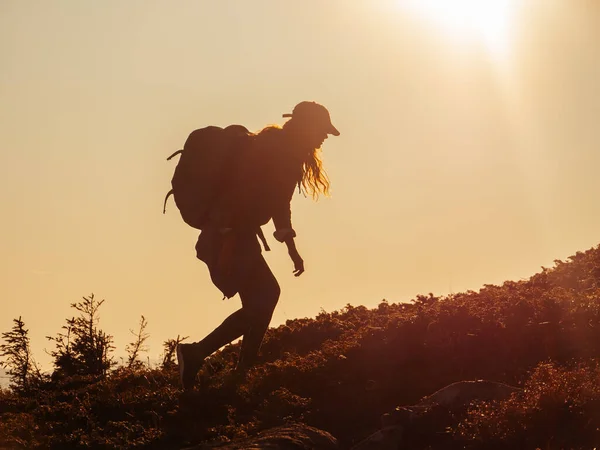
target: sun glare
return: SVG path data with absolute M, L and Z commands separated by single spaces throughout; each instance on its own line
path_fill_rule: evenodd
M 460 39 L 476 37 L 481 40 L 490 51 L 499 55 L 505 53 L 510 45 L 512 20 L 514 14 L 515 0 L 398 0 L 399 6 L 405 7 L 416 15 L 434 23 L 438 29 Z

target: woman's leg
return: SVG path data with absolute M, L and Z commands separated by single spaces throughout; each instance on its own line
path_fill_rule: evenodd
M 247 275 L 243 277 L 244 281 L 240 286 L 239 292 L 243 306 L 224 320 L 222 324 L 195 345 L 197 355 L 204 358 L 240 337 L 244 335 L 240 357 L 241 365 L 248 367 L 254 363 L 264 336 L 269 325 L 280 294 L 280 288 L 273 274 L 261 254 L 257 254 L 246 266 Z
M 245 334 L 248 330 L 249 326 L 249 321 L 246 312 L 243 307 L 230 315 L 213 331 L 203 339 L 197 343 L 199 349 L 208 356 L 224 346 L 230 343 Z
M 226 318 L 220 326 L 199 342 L 187 344 L 179 344 L 177 348 L 177 356 L 181 381 L 185 390 L 193 388 L 196 375 L 202 366 L 204 359 L 222 347 L 230 343 L 248 332 L 249 328 L 249 321 L 245 309 L 241 308 Z
M 255 361 L 264 336 L 271 320 L 272 315 L 280 295 L 280 288 L 274 276 L 261 253 L 260 247 L 255 235 L 251 234 L 237 241 L 237 249 L 233 262 L 233 271 L 226 279 L 230 277 L 240 295 L 242 303 L 242 308 L 231 314 L 220 326 L 199 342 L 190 344 L 179 344 L 177 351 L 181 379 L 185 389 L 192 388 L 197 371 L 201 368 L 203 360 L 222 347 L 243 336 L 242 347 L 238 367 L 242 369 L 251 366 Z M 212 280 L 219 279 L 220 273 L 209 265 Z
M 249 277 L 245 278 L 246 282 L 240 285 L 239 291 L 248 327 L 244 333 L 237 370 L 243 370 L 253 365 L 256 361 L 260 347 L 271 320 L 280 295 L 280 288 L 278 283 L 263 257 L 261 256 L 253 262 Z

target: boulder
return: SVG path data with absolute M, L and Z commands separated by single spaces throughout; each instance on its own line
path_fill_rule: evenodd
M 382 416 L 382 428 L 354 446 L 351 450 L 386 450 L 407 448 L 444 442 L 451 438 L 446 431 L 448 427 L 457 423 L 460 418 L 464 416 L 471 402 L 476 400 L 485 401 L 497 401 L 507 399 L 511 394 L 521 389 L 498 382 L 482 380 L 475 381 L 462 381 L 451 384 L 423 398 L 414 405 L 398 407 L 393 411 Z
M 513 392 L 520 391 L 520 389 L 506 384 L 492 381 L 480 380 L 475 381 L 462 381 L 451 384 L 420 400 L 418 405 L 423 406 L 430 406 L 436 404 L 451 409 L 455 409 L 467 406 L 474 400 L 487 401 L 507 399 Z
M 313 427 L 297 423 L 277 427 L 260 432 L 257 436 L 229 442 L 210 443 L 189 447 L 184 450 L 207 450 L 211 449 L 228 450 L 251 450 L 263 449 L 276 450 L 338 450 L 338 442 L 331 434 Z

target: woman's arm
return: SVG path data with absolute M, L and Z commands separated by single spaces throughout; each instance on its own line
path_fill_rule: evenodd
M 289 190 L 279 197 L 274 209 L 272 218 L 275 226 L 275 231 L 273 234 L 276 240 L 280 242 L 285 242 L 290 256 L 294 264 L 294 275 L 299 277 L 304 271 L 304 263 L 297 250 L 294 239 L 296 235 L 291 223 L 291 201 L 295 188 L 295 184 L 290 186 Z
M 300 256 L 296 248 L 294 238 L 289 236 L 285 241 L 288 249 L 288 253 L 290 256 L 294 264 L 294 275 L 297 277 L 301 275 L 304 271 L 304 264 L 303 260 Z

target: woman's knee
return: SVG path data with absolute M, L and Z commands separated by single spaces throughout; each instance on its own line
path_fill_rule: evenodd
M 281 293 L 281 289 L 277 281 L 273 277 L 273 282 L 271 286 L 270 287 L 269 292 L 267 296 L 271 301 L 273 303 L 273 307 L 276 305 L 280 297 Z
M 275 309 L 279 299 L 279 291 L 273 291 L 264 294 L 259 298 L 254 301 L 248 302 L 244 305 L 244 309 L 248 310 L 249 314 L 260 317 L 268 317 L 269 321 Z
M 278 301 L 281 294 L 281 289 L 275 277 L 266 264 L 261 267 L 258 267 L 263 270 L 257 270 L 249 276 L 247 282 L 242 284 L 240 287 L 240 295 L 244 303 L 244 296 L 249 304 L 254 302 L 271 305 L 274 307 Z
M 269 287 L 269 288 L 265 290 L 264 299 L 261 303 L 264 307 L 264 309 L 269 311 L 271 315 L 272 314 L 278 302 L 281 292 L 281 288 L 277 282 L 273 277 L 273 283 Z
M 263 286 L 263 289 L 253 292 L 240 292 L 243 307 L 250 319 L 255 322 L 270 322 L 272 316 L 278 302 L 280 294 L 280 287 L 276 282 L 269 286 Z

